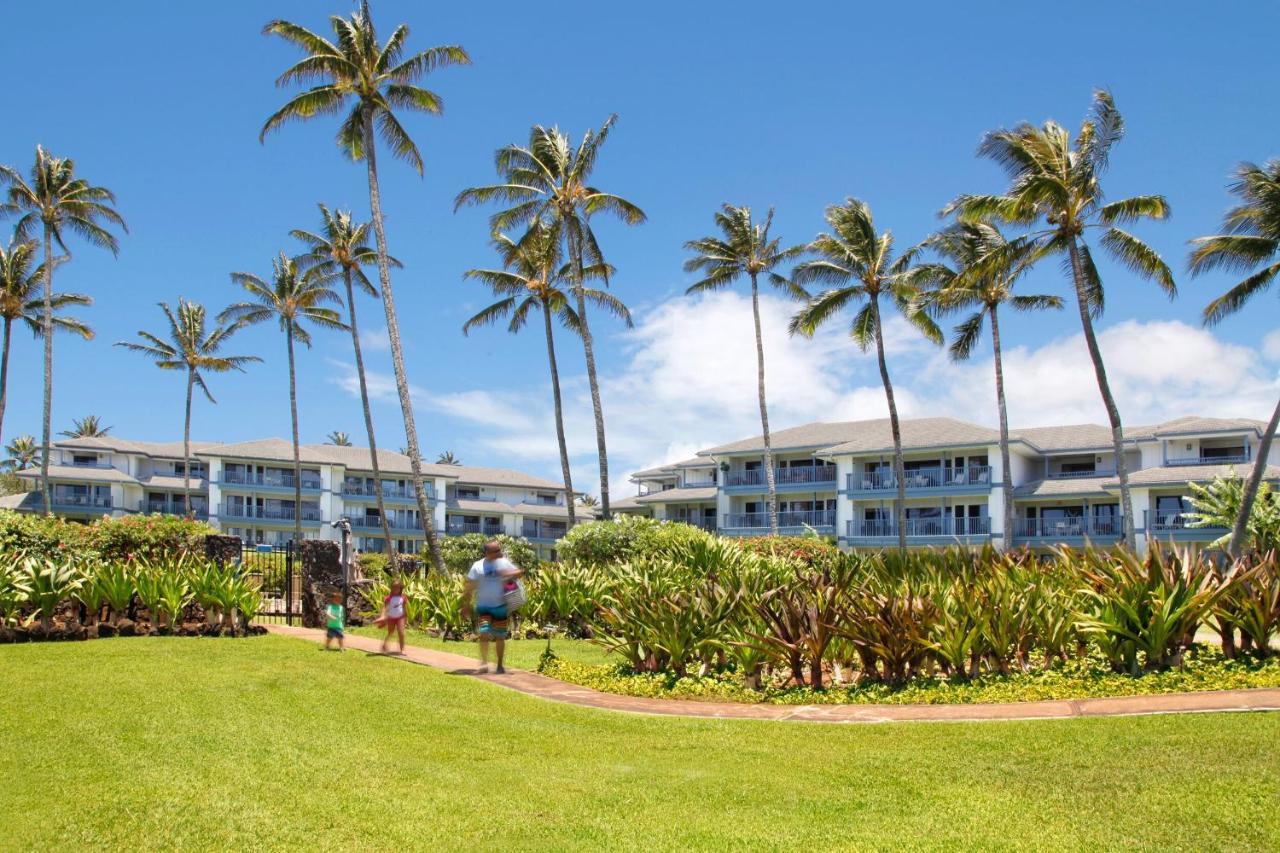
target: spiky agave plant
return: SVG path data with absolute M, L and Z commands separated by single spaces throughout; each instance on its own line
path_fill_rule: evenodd
M 135 591 L 134 573 L 132 567 L 124 561 L 111 561 L 101 566 L 96 573 L 93 582 L 100 592 L 102 598 L 110 607 L 110 624 L 115 627 L 121 617 L 127 616 Z
M 28 555 L 23 558 L 22 567 L 25 583 L 29 590 L 28 600 L 39 612 L 41 626 L 46 633 L 52 629 L 52 617 L 59 603 L 76 592 L 84 582 L 84 578 L 76 561 L 69 559 L 60 559 Z

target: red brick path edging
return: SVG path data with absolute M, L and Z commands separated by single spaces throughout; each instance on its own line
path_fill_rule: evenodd
M 468 657 L 408 645 L 401 659 L 456 674 L 461 674 L 543 699 L 605 710 L 672 716 L 848 723 L 919 721 L 971 721 L 1022 720 L 1208 712 L 1280 710 L 1280 689 L 1251 689 L 1172 694 L 994 704 L 944 705 L 819 705 L 797 706 L 645 698 L 606 693 L 567 683 L 535 673 L 513 669 L 502 675 L 476 673 L 476 661 Z M 270 624 L 270 633 L 321 642 L 325 636 L 322 630 Z M 345 646 L 368 652 L 379 652 L 380 640 L 348 634 Z

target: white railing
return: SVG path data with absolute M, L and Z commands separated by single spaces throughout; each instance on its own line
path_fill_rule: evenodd
M 1118 537 L 1123 534 L 1123 526 L 1121 517 L 1089 516 L 1077 516 L 1056 518 L 1014 519 L 1014 536 L 1020 538 L 1045 538 L 1054 539 L 1078 537 L 1090 537 L 1109 538 Z
M 376 497 L 381 490 L 383 498 L 413 499 L 417 497 L 412 486 L 390 486 L 384 484 L 380 490 L 372 483 L 366 483 L 347 481 L 342 485 L 342 494 L 346 496 L 367 497 Z M 424 493 L 428 500 L 435 500 L 434 489 L 424 485 Z
M 777 516 L 779 528 L 822 527 L 835 527 L 835 510 L 823 510 L 821 511 L 778 511 Z M 770 528 L 769 512 L 753 512 L 751 513 L 728 513 L 725 517 L 725 527 L 733 529 L 766 529 Z
M 1152 512 L 1144 509 L 1144 525 L 1148 531 L 1156 533 L 1174 532 L 1185 530 L 1202 530 L 1208 533 L 1219 534 L 1229 528 L 1207 525 L 1202 527 L 1192 525 L 1195 520 L 1193 511 L 1181 510 Z
M 67 507 L 106 508 L 111 508 L 113 504 L 111 496 L 96 496 L 80 494 L 60 493 L 55 491 L 52 495 L 52 504 Z
M 295 509 L 291 507 L 270 507 L 236 506 L 232 504 L 224 504 L 221 510 L 221 515 L 232 518 L 256 519 L 282 521 L 294 521 L 296 516 Z M 301 513 L 301 520 L 306 521 L 317 522 L 321 520 L 321 510 L 317 507 L 304 507 Z
M 919 537 L 923 538 L 934 537 L 977 536 L 990 534 L 990 519 L 986 517 L 966 518 L 943 517 L 939 518 L 906 518 L 905 523 L 906 538 Z M 866 519 L 847 521 L 847 539 L 873 538 L 895 538 L 897 534 L 897 525 L 894 519 Z
M 1165 464 L 1171 466 L 1186 466 L 1245 463 L 1251 461 L 1251 454 L 1246 453 L 1227 456 L 1209 456 L 1201 455 L 1189 457 L 1170 457 L 1165 460 Z
M 479 522 L 470 522 L 448 519 L 446 523 L 446 531 L 448 535 L 461 535 L 475 533 L 481 533 L 487 535 L 495 535 L 503 533 L 503 527 L 501 523 Z
M 937 467 L 910 469 L 905 472 L 904 482 L 906 490 L 955 487 L 975 485 L 989 485 L 991 481 L 991 467 L 971 465 L 958 467 Z M 895 490 L 898 484 L 891 470 L 872 470 L 847 475 L 847 490 L 852 491 L 870 491 Z
M 1113 476 L 1117 473 L 1115 469 L 1095 469 L 1086 471 L 1051 471 L 1047 473 L 1046 479 L 1076 479 L 1081 478 Z
M 837 478 L 836 466 L 831 465 L 792 467 L 775 467 L 774 472 L 775 485 L 785 485 L 835 483 Z M 764 469 L 754 469 L 727 473 L 725 482 L 726 486 L 766 486 L 766 473 Z
M 223 471 L 222 482 L 231 485 L 254 485 L 274 487 L 294 487 L 296 478 L 290 473 L 275 473 L 261 474 L 232 471 Z M 301 480 L 301 489 L 318 490 L 322 488 L 322 480 L 315 477 L 309 477 L 304 474 Z

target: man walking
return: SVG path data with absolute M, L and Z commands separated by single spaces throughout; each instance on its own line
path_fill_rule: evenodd
M 522 570 L 504 557 L 501 544 L 495 540 L 484 544 L 484 557 L 473 564 L 468 572 L 463 601 L 463 616 L 470 616 L 473 596 L 480 651 L 480 672 L 488 672 L 489 640 L 494 639 L 496 646 L 496 673 L 501 674 L 505 672 L 503 665 L 509 615 L 506 604 L 506 587 L 524 574 Z

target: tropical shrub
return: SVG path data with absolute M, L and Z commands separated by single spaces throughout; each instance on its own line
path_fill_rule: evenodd
M 61 518 L 0 509 L 0 553 L 9 554 L 20 553 L 37 556 L 51 557 L 82 553 L 86 547 L 85 537 L 88 525 L 70 522 Z
M 85 530 L 85 547 L 105 560 L 120 559 L 133 559 L 153 561 L 186 554 L 199 556 L 204 554 L 204 537 L 216 532 L 205 523 L 174 516 L 146 515 L 145 516 L 105 517 L 87 526 Z
M 738 546 L 748 553 L 764 556 L 787 558 L 809 565 L 819 559 L 828 558 L 840 552 L 835 544 L 827 539 L 814 535 L 812 536 L 765 536 L 744 538 L 738 541 Z
M 116 625 L 121 617 L 126 617 L 135 592 L 134 574 L 130 566 L 122 561 L 111 561 L 98 567 L 91 582 L 95 585 L 100 596 L 107 604 L 111 610 L 110 623 Z
M 23 565 L 21 556 L 16 554 L 0 555 L 0 627 L 4 627 L 16 621 L 31 591 Z
M 445 536 L 440 539 L 440 548 L 446 570 L 457 573 L 465 573 L 475 561 L 482 558 L 484 544 L 492 539 L 501 542 L 505 557 L 527 572 L 535 571 L 538 567 L 539 561 L 534 547 L 525 539 L 512 537 L 502 534 L 488 536 L 478 533 L 472 533 L 456 536 Z
M 593 521 L 580 524 L 571 529 L 557 546 L 560 559 L 588 566 L 604 566 L 640 558 L 663 557 L 682 543 L 712 538 L 712 534 L 690 525 L 626 514 L 621 514 L 608 521 Z
M 1228 475 L 1217 477 L 1207 485 L 1189 483 L 1190 501 L 1195 511 L 1187 514 L 1191 527 L 1221 527 L 1230 530 L 1233 526 L 1243 499 L 1244 480 L 1232 470 Z M 1265 480 L 1260 484 L 1246 529 L 1248 536 L 1247 544 L 1251 548 L 1262 553 L 1280 549 L 1280 501 Z M 1212 547 L 1225 548 L 1231 538 L 1229 533 L 1212 542 Z
M 64 599 L 74 594 L 84 582 L 84 577 L 76 561 L 66 558 L 60 559 L 43 556 L 27 555 L 21 559 L 21 569 L 28 591 L 28 600 L 39 612 L 42 627 L 47 631 L 52 628 L 52 617 L 59 603 Z
M 524 616 L 539 625 L 559 627 L 571 636 L 583 636 L 588 630 L 589 623 L 606 591 L 607 583 L 603 573 L 574 563 L 561 562 L 548 564 L 539 569 L 535 578 L 526 584 L 528 600 L 523 610 Z

